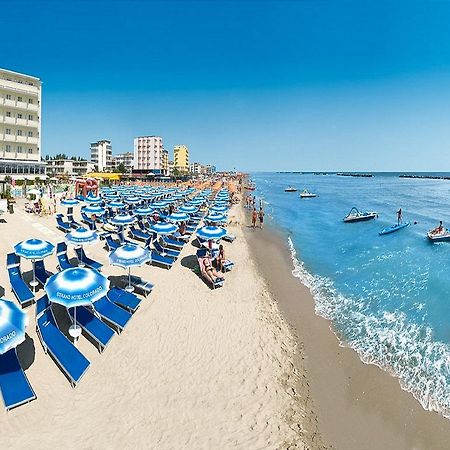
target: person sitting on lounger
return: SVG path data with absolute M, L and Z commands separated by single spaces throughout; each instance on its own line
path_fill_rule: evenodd
M 432 234 L 442 234 L 444 232 L 443 223 L 444 222 L 440 221 L 439 226 L 435 228 L 432 232 Z
M 224 264 L 226 260 L 224 252 L 224 248 L 222 244 L 219 245 L 219 250 L 218 254 L 216 258 L 217 270 L 223 273 L 225 272 L 224 268 Z
M 204 257 L 202 261 L 204 272 L 208 278 L 213 284 L 219 279 L 223 279 L 223 277 L 220 277 L 218 273 L 213 266 L 212 263 L 209 253 L 207 253 L 205 257 Z
M 181 236 L 185 235 L 186 233 L 186 224 L 183 220 L 183 222 L 181 222 L 179 226 L 179 230 L 178 230 Z

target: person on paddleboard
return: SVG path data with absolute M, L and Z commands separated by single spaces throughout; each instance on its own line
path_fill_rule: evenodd
M 401 222 L 402 224 L 402 209 L 400 208 L 397 212 L 397 218 L 398 224 L 399 226 Z

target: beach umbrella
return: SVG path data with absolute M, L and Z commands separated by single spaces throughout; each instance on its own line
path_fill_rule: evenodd
M 75 206 L 79 204 L 79 201 L 76 199 L 70 198 L 69 199 L 65 199 L 61 200 L 60 204 L 68 207 L 72 207 Z
M 173 213 L 167 217 L 167 221 L 168 220 L 172 222 L 181 222 L 189 220 L 190 216 L 187 213 L 183 212 L 175 212 Z
M 142 200 L 152 200 L 154 197 L 154 195 L 150 193 L 147 193 L 143 192 L 145 193 L 140 193 L 139 196 Z
M 93 244 L 97 242 L 99 238 L 97 233 L 91 230 L 81 227 L 68 233 L 65 236 L 67 243 L 83 248 L 83 245 L 89 245 Z M 83 267 L 83 264 L 80 260 L 80 267 Z
M 223 222 L 227 220 L 226 216 L 224 214 L 212 212 L 213 213 L 209 213 L 204 219 L 204 221 L 209 222 L 215 222 L 213 223 Z
M 76 322 L 76 307 L 81 306 L 90 305 L 107 294 L 109 287 L 109 280 L 102 274 L 96 270 L 82 267 L 73 267 L 57 273 L 49 278 L 45 284 L 44 288 L 49 300 L 54 303 L 57 303 L 67 308 L 74 308 L 74 323 L 69 329 L 69 333 L 76 341 L 81 334 L 81 329 Z
M 174 233 L 178 230 L 178 227 L 171 223 L 167 223 L 160 222 L 153 224 L 150 226 L 150 230 L 158 235 L 170 235 Z M 162 256 L 166 256 L 166 252 L 164 250 L 164 243 L 163 245 L 163 251 L 161 254 Z
M 136 220 L 136 217 L 133 216 L 127 213 L 125 214 L 118 214 L 109 220 L 110 223 L 114 225 L 121 226 L 125 226 L 133 224 Z
M 131 283 L 131 267 L 137 267 L 151 261 L 151 253 L 146 249 L 136 244 L 128 243 L 119 247 L 109 254 L 109 259 L 111 264 L 128 270 L 128 286 L 124 289 L 129 292 L 133 292 L 134 288 Z
M 197 212 L 198 210 L 199 209 L 194 206 L 184 205 L 179 208 L 179 211 L 182 212 L 190 214 L 193 214 Z
M 140 197 L 136 196 L 129 196 L 131 197 L 126 197 L 124 200 L 124 202 L 128 204 L 135 205 L 141 203 L 142 199 Z
M 87 203 L 88 203 L 92 205 L 97 205 L 101 203 L 102 203 L 103 199 L 99 196 L 93 196 L 87 195 L 84 200 L 86 204 Z
M 105 209 L 99 206 L 92 205 L 88 205 L 90 206 L 87 206 L 82 209 L 84 213 L 91 216 L 93 215 L 100 216 L 104 214 L 105 213 Z
M 3 354 L 16 347 L 25 340 L 25 329 L 28 324 L 28 319 L 26 313 L 14 302 L 4 299 L 0 299 L 0 354 Z
M 149 206 L 143 206 L 145 207 L 140 207 L 135 209 L 134 212 L 134 214 L 141 216 L 146 216 L 150 215 L 154 212 L 154 208 L 153 208 Z
M 197 237 L 201 239 L 208 240 L 211 245 L 212 240 L 213 241 L 217 241 L 224 237 L 227 233 L 227 231 L 223 228 L 215 226 L 205 226 L 196 231 L 196 233 Z
M 38 284 L 35 277 L 35 260 L 41 260 L 53 253 L 55 246 L 50 242 L 39 239 L 33 239 L 35 238 L 23 241 L 19 243 L 14 246 L 14 251 L 18 256 L 23 257 L 32 261 L 33 271 L 33 280 L 29 283 L 33 288 L 33 293 L 35 290 L 35 288 Z
M 208 210 L 210 211 L 222 213 L 228 211 L 228 208 L 225 206 L 213 206 Z
M 205 199 L 201 199 L 197 198 L 198 199 L 192 199 L 187 202 L 187 204 L 197 206 L 202 205 L 206 201 Z
M 120 209 L 125 207 L 125 205 L 124 203 L 120 201 L 115 200 L 110 202 L 105 205 L 109 208 L 114 209 Z
M 169 204 L 169 202 L 165 201 L 156 201 L 152 203 L 151 206 L 158 209 L 167 207 Z

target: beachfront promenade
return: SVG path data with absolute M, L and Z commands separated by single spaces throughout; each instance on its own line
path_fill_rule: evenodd
M 235 268 L 226 274 L 223 288 L 213 290 L 201 279 L 197 270 L 196 248 L 192 244 L 195 236 L 184 246 L 174 266 L 169 270 L 147 265 L 134 268 L 132 273 L 154 283 L 154 289 L 147 298 L 138 297 L 143 300 L 122 334 L 114 336 L 102 354 L 84 336 L 78 341 L 78 348 L 92 364 L 77 387 L 73 389 L 56 364 L 43 350 L 35 329 L 35 304 L 26 309 L 30 322 L 26 340 L 17 350 L 21 364 L 37 396 L 37 400 L 3 414 L 0 421 L 11 448 L 63 446 L 70 448 L 274 448 L 307 440 L 314 427 L 307 424 L 308 414 L 303 418 L 290 393 L 296 381 L 292 363 L 295 344 L 254 265 L 241 226 L 246 220 L 240 205 L 231 206 L 228 216 L 228 230 L 237 237 L 233 243 L 224 243 L 227 256 L 234 262 Z M 6 222 L 1 224 L 0 249 L 5 258 L 17 242 L 33 237 L 46 240 L 55 244 L 64 240 L 64 233 L 57 229 L 54 216 L 41 217 L 25 212 L 23 202 L 19 201 L 13 214 L 4 215 Z M 84 249 L 89 256 L 103 264 L 102 273 L 113 280 L 124 277 L 125 271 L 109 264 L 107 251 L 102 240 Z M 4 298 L 15 300 L 3 262 L 0 272 L 0 284 L 4 291 Z M 55 254 L 45 259 L 46 270 L 57 273 L 57 260 Z M 31 262 L 22 259 L 22 268 L 28 281 L 31 276 Z M 60 328 L 69 327 L 68 317 L 57 313 Z M 69 258 L 75 258 L 74 248 L 69 246 Z M 45 292 L 41 287 L 35 295 L 39 299 Z M 79 210 L 75 210 L 75 219 L 80 220 Z M 65 209 L 59 205 L 58 212 L 65 213 Z

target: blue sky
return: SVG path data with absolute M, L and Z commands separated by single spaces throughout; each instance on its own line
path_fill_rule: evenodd
M 111 139 L 114 153 L 132 150 L 133 136 L 159 134 L 170 152 L 175 144 L 188 144 L 192 160 L 215 163 L 220 169 L 274 170 L 450 170 L 450 2 L 432 1 L 428 2 L 242 1 L 126 1 L 28 1 L 2 1 L 2 9 L 8 13 L 0 16 L 2 35 L 1 67 L 38 76 L 43 80 L 42 146 L 43 154 L 67 153 L 88 157 L 89 142 L 99 139 Z

